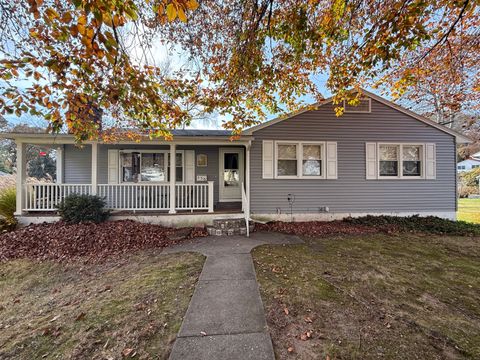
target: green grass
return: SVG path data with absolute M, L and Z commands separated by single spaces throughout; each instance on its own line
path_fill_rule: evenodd
M 367 359 L 386 358 L 391 359 L 480 358 L 480 251 L 480 239 L 472 237 L 427 236 L 407 234 L 392 236 L 379 234 L 366 236 L 348 236 L 306 240 L 306 244 L 290 246 L 263 246 L 253 251 L 255 264 L 276 354 L 279 359 L 309 359 L 314 358 Z M 301 337 L 309 330 L 311 338 Z
M 480 223 L 480 199 L 458 199 L 458 206 L 457 219 L 469 222 L 476 223 Z
M 173 341 L 178 331 L 203 265 L 203 256 L 193 254 L 163 255 L 141 253 L 130 257 L 101 264 L 86 265 L 79 263 L 66 265 L 50 262 L 39 263 L 28 260 L 17 260 L 0 264 L 0 358 L 45 359 L 63 359 L 122 358 L 122 351 L 127 348 L 133 349 L 137 358 L 167 359 Z

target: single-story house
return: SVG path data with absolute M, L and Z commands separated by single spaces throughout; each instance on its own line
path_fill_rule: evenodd
M 86 193 L 101 195 L 118 218 L 132 217 L 141 220 L 167 224 L 208 223 L 219 217 L 288 220 L 337 219 L 368 214 L 411 215 L 435 215 L 454 220 L 456 211 L 456 145 L 470 141 L 465 136 L 405 109 L 365 90 L 361 104 L 355 107 L 346 104 L 344 116 L 336 117 L 330 98 L 304 110 L 246 129 L 238 139 L 232 140 L 228 132 L 221 130 L 175 130 L 171 141 L 145 138 L 141 143 L 125 140 L 117 143 L 87 142 L 82 148 L 76 147 L 72 135 L 29 134 L 9 133 L 1 136 L 16 140 L 18 164 L 17 185 L 17 216 L 24 222 L 44 221 L 62 198 L 71 193 Z M 35 144 L 49 144 L 57 149 L 57 183 L 25 184 L 25 144 Z
M 468 158 L 464 160 L 457 163 L 457 172 L 459 173 L 472 170 L 472 169 L 479 168 L 480 166 L 480 153 L 478 153 Z M 474 157 L 477 155 L 478 154 L 478 157 Z

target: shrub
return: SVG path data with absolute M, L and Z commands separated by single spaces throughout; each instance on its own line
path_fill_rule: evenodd
M 473 194 L 478 194 L 479 191 L 478 186 L 465 186 L 461 185 L 458 189 L 458 194 L 460 198 L 466 198 Z
M 348 218 L 344 221 L 354 224 L 384 228 L 392 228 L 398 231 L 406 231 L 423 232 L 435 234 L 444 234 L 466 236 L 475 236 L 480 235 L 480 225 L 461 221 L 453 221 L 433 216 L 421 217 L 418 215 L 408 217 L 392 216 L 369 216 L 354 218 Z
M 480 175 L 480 168 L 474 168 L 474 169 L 460 173 L 459 176 L 459 181 L 462 185 L 467 186 L 476 187 L 478 183 L 477 179 Z
M 14 214 L 16 210 L 16 192 L 15 188 L 8 188 L 0 191 L 0 232 L 10 231 L 14 230 L 17 224 Z
M 10 188 L 0 191 L 0 216 L 1 216 L 7 219 L 15 219 L 14 214 L 16 210 L 16 192 L 15 188 Z
M 110 213 L 105 208 L 106 203 L 101 197 L 93 195 L 85 195 L 73 194 L 64 198 L 57 208 L 61 217 L 66 223 L 71 224 L 85 222 L 92 222 L 99 223 L 105 221 L 108 217 Z
M 15 229 L 17 225 L 17 221 L 16 219 L 12 219 L 0 218 L 0 233 L 9 232 L 15 230 Z

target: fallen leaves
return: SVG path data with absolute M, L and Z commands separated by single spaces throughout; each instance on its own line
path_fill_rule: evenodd
M 134 350 L 131 348 L 125 348 L 122 352 L 122 356 L 125 357 L 134 357 Z
M 80 321 L 84 319 L 86 315 L 86 313 L 85 312 L 81 312 L 75 319 L 75 321 Z
M 322 221 L 300 222 L 282 222 L 279 221 L 275 222 L 270 222 L 266 224 L 256 224 L 255 231 L 266 231 L 277 232 L 296 235 L 301 235 L 313 237 L 324 236 L 334 234 L 351 234 L 353 235 L 378 233 L 380 231 L 373 227 L 353 224 L 342 221 L 332 221 L 328 222 Z M 281 268 L 273 268 L 271 272 L 281 272 Z
M 89 262 L 102 260 L 111 256 L 141 250 L 166 247 L 191 238 L 208 235 L 204 228 L 185 228 L 179 229 L 169 228 L 158 225 L 146 224 L 129 220 L 123 221 L 111 221 L 99 224 L 87 223 L 68 225 L 62 222 L 31 225 L 12 232 L 0 235 L 0 261 L 18 258 L 29 258 L 37 260 L 48 260 L 67 261 L 77 258 L 82 258 Z M 107 287 L 102 291 L 110 291 L 111 289 Z
M 300 335 L 300 339 L 303 341 L 305 341 L 311 339 L 313 331 L 309 330 L 305 332 Z

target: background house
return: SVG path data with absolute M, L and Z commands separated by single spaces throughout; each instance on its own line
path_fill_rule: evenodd
M 469 171 L 473 169 L 478 168 L 480 167 L 480 152 L 474 154 L 470 157 L 469 158 L 464 160 L 457 163 L 457 172 L 461 173 L 459 172 Z

